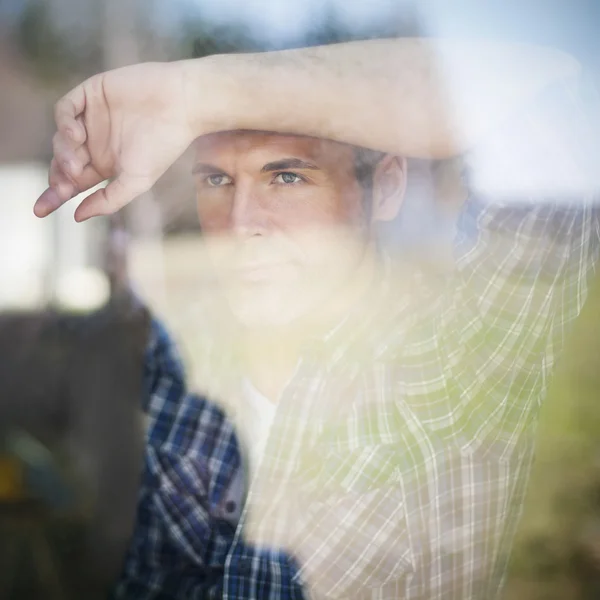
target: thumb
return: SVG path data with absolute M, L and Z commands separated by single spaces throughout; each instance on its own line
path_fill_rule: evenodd
M 132 177 L 125 174 L 122 174 L 111 182 L 104 188 L 96 191 L 84 199 L 75 211 L 74 217 L 77 222 L 81 222 L 95 216 L 106 215 L 113 214 L 139 196 L 149 190 L 152 184 L 146 177 L 140 178 Z

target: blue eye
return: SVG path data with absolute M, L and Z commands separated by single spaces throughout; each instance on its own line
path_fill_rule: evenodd
M 296 174 L 291 172 L 282 172 L 275 177 L 274 181 L 278 183 L 289 184 L 293 184 L 301 182 L 302 178 Z
M 206 180 L 207 184 L 212 187 L 217 187 L 227 185 L 232 181 L 230 177 L 224 174 L 215 174 L 207 177 Z

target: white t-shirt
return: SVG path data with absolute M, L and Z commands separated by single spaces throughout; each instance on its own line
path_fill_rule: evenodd
M 276 411 L 277 406 L 255 388 L 250 381 L 246 379 L 243 386 L 243 392 L 244 396 L 239 414 L 238 423 L 242 436 L 242 441 L 247 458 L 249 477 L 249 481 L 253 479 L 263 454 Z

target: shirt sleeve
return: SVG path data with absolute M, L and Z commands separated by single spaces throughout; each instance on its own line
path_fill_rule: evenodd
M 585 303 L 590 275 L 594 272 L 599 246 L 599 178 L 597 122 L 574 84 L 568 82 L 547 90 L 536 102 L 466 157 L 464 180 L 469 196 L 459 220 L 455 245 L 456 267 L 449 289 L 426 327 L 433 321 L 440 361 L 444 364 L 443 387 L 427 389 L 427 403 L 414 394 L 412 404 L 427 429 L 458 444 L 463 451 L 510 452 L 535 415 L 569 327 Z
M 215 405 L 185 390 L 185 377 L 175 347 L 163 327 L 154 322 L 146 360 L 146 376 L 148 399 L 145 405 L 148 421 L 144 468 L 140 489 L 135 527 L 120 579 L 113 590 L 114 600 L 160 600 L 186 598 L 191 600 L 209 597 L 211 590 L 219 587 L 226 554 L 234 535 L 236 512 L 231 509 L 231 493 L 236 491 L 240 464 L 238 448 L 232 425 Z
M 157 497 L 160 493 L 158 479 L 152 478 L 147 465 L 144 486 L 140 494 L 136 524 L 134 533 L 121 576 L 114 589 L 112 597 L 116 600 L 162 600 L 182 598 L 203 598 L 202 582 L 206 583 L 207 573 L 202 560 L 193 561 L 181 548 L 173 536 L 187 534 L 181 531 L 181 522 L 178 529 L 170 530 L 173 522 L 167 518 L 157 503 Z M 208 511 L 206 506 L 198 505 L 193 516 L 195 523 L 188 526 L 197 533 L 201 527 L 205 528 L 204 534 L 200 539 L 208 539 Z M 148 462 L 152 462 L 152 458 L 147 458 Z

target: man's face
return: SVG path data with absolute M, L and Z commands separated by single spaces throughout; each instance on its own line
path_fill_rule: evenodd
M 368 208 L 365 203 L 364 192 L 355 177 L 354 149 L 349 146 L 313 138 L 251 132 L 232 132 L 207 136 L 196 141 L 195 173 L 198 213 L 209 257 L 233 313 L 242 324 L 251 327 L 284 325 L 325 308 L 348 284 L 364 259 L 369 239 Z

